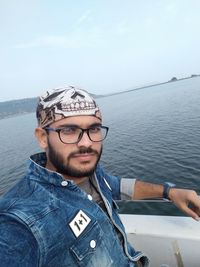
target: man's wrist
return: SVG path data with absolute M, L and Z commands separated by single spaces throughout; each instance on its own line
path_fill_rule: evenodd
M 163 185 L 163 198 L 166 199 L 170 200 L 169 193 L 170 189 L 176 187 L 176 184 L 168 182 L 165 182 Z

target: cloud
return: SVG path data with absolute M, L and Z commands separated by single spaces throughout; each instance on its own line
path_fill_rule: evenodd
M 58 35 L 44 35 L 23 43 L 15 44 L 13 47 L 16 49 L 42 48 L 48 47 L 53 48 L 72 49 L 89 48 L 106 47 L 120 36 L 125 36 L 132 33 L 135 28 L 127 22 L 129 21 L 124 20 L 117 23 L 112 23 L 109 28 L 106 23 L 106 25 L 98 25 L 100 24 L 95 25 L 91 23 L 92 19 L 91 12 L 92 11 L 88 10 L 75 21 L 71 29 L 68 29 L 68 32 L 66 34 Z
M 22 43 L 14 45 L 14 48 L 22 49 L 27 48 L 39 48 L 46 47 L 65 48 L 79 48 L 84 46 L 88 46 L 88 42 L 85 40 L 78 38 L 78 36 L 76 37 L 71 38 L 71 37 L 55 35 L 49 35 L 41 37 L 35 39 L 32 41 L 26 43 Z
M 121 21 L 116 27 L 116 31 L 115 29 L 117 36 L 118 34 L 121 35 L 126 35 L 132 32 L 133 32 L 133 28 L 135 27 L 131 27 L 133 26 L 127 23 L 129 22 L 125 21 Z
M 84 24 L 82 23 L 88 21 L 91 16 L 89 15 L 91 15 L 91 11 L 89 10 L 87 10 L 83 15 L 79 17 L 75 23 L 75 27 L 79 27 L 77 26 Z
M 14 45 L 14 48 L 22 49 L 27 48 L 39 48 L 44 47 L 67 48 L 78 48 L 91 46 L 91 38 L 86 38 L 91 35 L 90 34 L 90 27 L 84 27 L 85 22 L 89 22 L 91 12 L 92 11 L 88 10 L 86 12 L 77 19 L 72 27 L 71 32 L 68 28 L 68 33 L 63 35 L 46 35 L 39 37 L 36 38 L 31 41 Z

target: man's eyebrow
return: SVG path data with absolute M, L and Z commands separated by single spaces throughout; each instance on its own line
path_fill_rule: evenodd
M 69 127 L 79 127 L 79 125 L 75 124 L 68 124 L 64 123 L 66 124 L 62 124 L 58 126 L 58 128 Z
M 88 129 L 90 127 L 98 126 L 102 126 L 102 124 L 100 123 L 94 123 L 89 126 L 88 125 Z

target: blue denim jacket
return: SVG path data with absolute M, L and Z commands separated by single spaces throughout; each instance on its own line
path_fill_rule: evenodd
M 26 267 L 38 266 L 59 267 L 65 266 L 70 267 L 74 266 L 89 267 L 126 267 L 135 266 L 135 262 L 139 259 L 143 262 L 143 266 L 148 266 L 148 259 L 140 252 L 136 252 L 129 244 L 123 226 L 117 213 L 117 206 L 114 199 L 120 199 L 120 179 L 116 177 L 105 174 L 100 166 L 97 167 L 95 175 L 99 191 L 103 200 L 107 210 L 107 214 L 83 191 L 70 180 L 65 180 L 60 174 L 48 170 L 44 167 L 46 159 L 44 153 L 40 153 L 31 157 L 30 164 L 26 176 L 15 186 L 0 199 L 0 251 L 1 267 L 21 266 Z M 122 245 L 117 235 L 116 230 L 121 232 L 124 241 Z

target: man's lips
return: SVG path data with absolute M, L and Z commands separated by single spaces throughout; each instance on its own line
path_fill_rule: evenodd
M 96 156 L 96 153 L 92 152 L 93 153 L 77 153 L 72 156 L 73 158 L 77 158 L 82 160 L 86 160 L 84 161 L 89 160 L 93 157 Z

